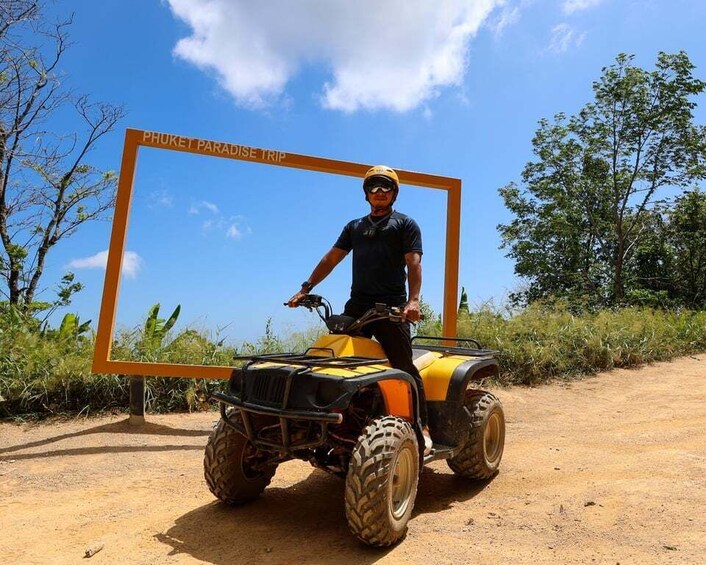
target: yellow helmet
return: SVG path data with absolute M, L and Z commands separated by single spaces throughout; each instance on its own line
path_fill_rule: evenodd
M 390 167 L 383 165 L 377 165 L 372 167 L 366 172 L 363 183 L 364 190 L 374 179 L 386 179 L 392 182 L 396 191 L 399 190 L 399 179 L 397 173 Z

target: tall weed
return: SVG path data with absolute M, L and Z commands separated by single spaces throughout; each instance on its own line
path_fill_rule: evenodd
M 501 370 L 500 379 L 503 383 L 533 385 L 553 379 L 567 379 L 620 367 L 630 367 L 649 362 L 658 361 L 706 350 L 706 312 L 668 311 L 639 307 L 573 314 L 567 304 L 549 305 L 535 304 L 508 319 L 490 310 L 483 310 L 460 316 L 458 327 L 460 336 L 475 338 L 488 348 L 497 349 Z
M 656 310 L 644 307 L 577 313 L 567 304 L 534 304 L 510 316 L 487 306 L 460 315 L 457 335 L 477 339 L 484 347 L 497 350 L 501 368 L 500 381 L 505 384 L 535 385 L 553 379 L 569 379 L 617 367 L 626 367 L 706 351 L 706 312 Z M 122 375 L 95 375 L 90 372 L 95 336 L 81 333 L 67 340 L 58 331 L 43 331 L 30 320 L 0 315 L 0 418 L 38 416 L 56 413 L 87 414 L 111 409 L 126 410 L 129 404 L 128 380 Z M 321 324 L 280 338 L 267 323 L 264 336 L 254 342 L 237 346 L 225 344 L 223 339 L 204 330 L 186 329 L 175 335 L 164 335 L 157 346 L 145 351 L 143 328 L 119 331 L 115 336 L 112 357 L 120 360 L 230 366 L 235 365 L 234 356 L 285 351 L 305 351 L 325 330 Z M 208 407 L 208 394 L 225 386 L 225 382 L 205 379 L 147 378 L 146 383 L 147 410 L 158 412 L 198 410 Z M 428 309 L 418 333 L 425 335 L 441 335 L 441 322 L 437 315 Z

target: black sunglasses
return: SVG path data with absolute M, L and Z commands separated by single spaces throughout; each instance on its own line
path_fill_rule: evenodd
M 374 194 L 380 191 L 384 193 L 388 193 L 393 190 L 393 187 L 391 186 L 376 185 L 371 187 L 366 188 L 366 192 Z
M 380 179 L 372 179 L 364 185 L 365 192 L 374 194 L 380 191 L 387 193 L 395 189 L 395 186 L 392 182 Z

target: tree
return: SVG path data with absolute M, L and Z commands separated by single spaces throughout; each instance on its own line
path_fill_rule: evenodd
M 458 310 L 458 315 L 464 314 L 468 314 L 470 313 L 467 294 L 464 287 L 462 287 L 460 300 Z
M 633 57 L 621 53 L 613 65 L 603 69 L 601 78 L 593 84 L 595 99 L 574 116 L 556 115 L 552 122 L 543 118 L 532 141 L 537 160 L 527 163 L 522 173 L 523 189 L 512 182 L 499 190 L 505 204 L 516 217 L 510 224 L 498 226 L 502 239 L 502 248 L 509 248 L 508 255 L 516 260 L 515 273 L 530 279 L 529 291 L 520 299 L 529 300 L 555 295 L 587 297 L 598 305 L 625 303 L 626 273 L 648 224 L 645 220 L 668 188 L 680 190 L 706 177 L 706 127 L 693 124 L 694 97 L 704 91 L 706 84 L 692 76 L 693 66 L 684 52 L 669 54 L 659 52 L 655 70 L 650 72 L 632 65 Z
M 636 244 L 633 256 L 625 275 L 626 287 L 626 303 L 635 304 L 656 307 L 666 307 L 676 305 L 681 303 L 679 295 L 675 288 L 675 250 L 669 234 L 669 207 L 660 205 L 644 213 L 641 222 L 640 231 L 643 235 Z
M 103 217 L 114 205 L 116 177 L 112 171 L 102 171 L 86 162 L 90 152 L 104 135 L 111 131 L 124 114 L 123 107 L 105 103 L 93 103 L 84 95 L 78 96 L 66 87 L 59 74 L 59 64 L 69 44 L 67 30 L 71 20 L 49 24 L 42 20 L 42 2 L 26 0 L 0 0 L 0 242 L 0 275 L 6 282 L 6 290 L 0 289 L 10 304 L 28 310 L 36 298 L 48 253 L 59 241 L 72 235 L 83 223 Z M 52 130 L 52 119 L 66 116 L 70 111 L 78 124 L 75 132 L 59 133 Z M 69 273 L 62 282 L 58 303 L 66 304 L 72 293 L 80 289 L 80 284 L 73 282 L 73 275 Z
M 673 260 L 675 281 L 674 285 L 680 299 L 680 303 L 693 309 L 706 309 L 706 193 L 693 189 L 677 199 L 675 206 L 670 215 L 668 232 L 672 247 L 674 251 Z

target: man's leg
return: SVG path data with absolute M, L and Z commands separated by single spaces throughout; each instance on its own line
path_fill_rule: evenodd
M 422 428 L 427 426 L 427 416 L 426 401 L 422 379 L 412 359 L 412 350 L 409 323 L 397 323 L 386 321 L 379 321 L 370 325 L 374 336 L 381 344 L 392 367 L 406 372 L 412 376 L 416 382 L 419 396 L 420 419 Z

